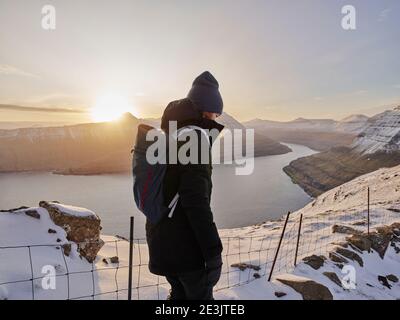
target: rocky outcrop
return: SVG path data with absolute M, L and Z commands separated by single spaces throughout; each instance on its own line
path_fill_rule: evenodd
M 261 267 L 259 266 L 246 263 L 235 263 L 230 266 L 233 268 L 237 268 L 241 271 L 243 271 L 247 269 L 251 269 L 255 271 L 257 271 L 261 270 Z
M 301 294 L 304 300 L 333 300 L 332 294 L 327 287 L 310 279 L 302 277 L 290 275 L 283 275 L 279 277 L 278 276 L 277 280 L 286 285 L 292 288 L 296 291 Z
M 323 256 L 319 256 L 314 255 L 307 257 L 303 258 L 304 263 L 310 266 L 314 269 L 317 270 L 323 266 L 326 259 L 327 258 Z
M 350 234 L 361 234 L 362 232 L 351 227 L 342 225 L 334 225 L 332 228 L 332 233 Z
M 385 153 L 381 151 L 373 154 L 365 155 L 361 155 L 350 148 L 346 147 L 338 147 L 327 151 L 294 160 L 287 166 L 283 169 L 285 173 L 291 177 L 292 181 L 300 186 L 311 196 L 316 197 L 327 191 L 365 174 L 372 172 L 384 167 L 393 167 L 400 164 L 400 151 L 394 151 L 391 153 Z
M 67 235 L 67 239 L 77 244 L 79 253 L 89 262 L 93 262 L 104 243 L 100 238 L 101 224 L 100 226 L 101 220 L 96 214 L 80 215 L 75 215 L 58 203 L 54 202 L 40 201 L 39 206 L 47 210 L 53 222 L 64 229 Z M 64 248 L 64 252 L 67 256 L 71 250 Z

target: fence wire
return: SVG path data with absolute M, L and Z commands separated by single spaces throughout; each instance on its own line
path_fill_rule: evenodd
M 0 246 L 0 288 L 6 288 L 12 298 L 12 292 L 24 292 L 23 299 L 64 299 L 68 300 L 99 299 L 127 299 L 129 290 L 128 275 L 130 267 L 133 275 L 132 284 L 132 299 L 166 299 L 169 292 L 169 285 L 165 278 L 151 274 L 148 268 L 149 260 L 146 239 L 133 239 L 133 264 L 129 266 L 129 239 L 114 239 L 106 240 L 95 261 L 89 262 L 79 255 L 79 246 L 75 243 L 66 243 L 12 246 Z M 334 244 L 343 241 L 352 231 L 368 232 L 368 208 L 363 212 L 329 211 L 325 213 L 300 216 L 296 214 L 290 216 L 284 233 L 283 233 L 285 217 L 278 221 L 258 226 L 260 235 L 233 236 L 221 237 L 223 245 L 223 264 L 221 278 L 214 291 L 219 291 L 244 285 L 256 280 L 264 281 L 270 275 L 274 264 L 273 274 L 289 273 L 294 269 L 296 259 L 299 264 L 303 258 L 312 255 L 327 255 Z M 400 210 L 375 207 L 369 209 L 369 227 L 371 231 L 381 225 L 386 225 L 399 220 Z M 54 267 L 57 289 L 43 289 L 50 282 L 48 273 L 43 273 L 43 268 L 46 264 Z M 54 252 L 49 256 L 49 248 L 53 248 Z M 278 252 L 278 243 L 281 238 L 281 245 Z M 7 265 L 10 269 L 2 270 Z

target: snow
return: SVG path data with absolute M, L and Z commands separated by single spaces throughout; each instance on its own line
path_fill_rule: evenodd
M 400 220 L 400 166 L 388 169 L 382 169 L 358 178 L 327 192 L 302 209 L 291 214 L 271 282 L 267 281 L 283 225 L 283 220 L 269 221 L 262 224 L 240 228 L 219 230 L 224 245 L 223 260 L 223 273 L 215 291 L 215 299 L 277 299 L 275 292 L 287 293 L 280 300 L 301 299 L 301 295 L 289 287 L 278 281 L 278 277 L 304 278 L 313 280 L 327 287 L 335 299 L 400 299 L 400 283 L 391 283 L 392 289 L 385 288 L 378 280 L 378 276 L 393 274 L 400 278 L 400 254 L 396 253 L 393 247 L 389 247 L 383 260 L 376 252 L 358 253 L 364 261 L 364 267 L 360 267 L 357 262 L 350 262 L 349 266 L 355 270 L 356 289 L 343 290 L 324 275 L 323 272 L 334 272 L 341 280 L 347 275 L 331 261 L 326 259 L 325 265 L 316 271 L 302 261 L 302 258 L 314 254 L 327 256 L 339 241 L 344 240 L 347 235 L 332 232 L 332 225 L 337 224 L 346 225 L 362 231 L 366 231 L 367 203 L 367 187 L 371 187 L 371 202 L 370 206 L 371 228 Z M 101 236 L 105 243 L 93 265 L 79 257 L 76 245 L 72 246 L 71 256 L 64 258 L 60 246 L 68 242 L 65 231 L 52 222 L 46 210 L 42 208 L 30 208 L 37 210 L 42 217 L 38 220 L 26 215 L 24 209 L 14 212 L 0 213 L 0 283 L 32 278 L 31 274 L 28 248 L 6 248 L 4 247 L 31 245 L 30 249 L 33 265 L 34 289 L 35 299 L 127 299 L 129 248 L 129 242 L 112 236 Z M 148 269 L 148 252 L 145 240 L 136 240 L 134 245 L 133 292 L 133 299 L 165 299 L 168 294 L 169 287 L 164 278 L 151 275 Z M 0 285 L 0 299 L 32 299 L 32 281 Z M 45 290 L 42 286 L 42 268 L 46 265 L 55 266 L 57 277 L 56 290 Z M 294 252 L 300 216 L 302 213 L 303 217 L 299 250 L 298 263 L 294 268 Z M 59 204 L 60 208 L 73 214 L 84 215 L 92 211 Z M 260 266 L 260 270 L 246 269 L 242 271 L 231 266 L 234 263 L 245 263 Z M 115 256 L 119 256 L 119 264 L 106 264 L 103 260 Z M 56 233 L 48 233 L 49 228 L 54 229 Z M 261 277 L 257 279 L 253 276 L 257 273 Z
M 400 145 L 400 109 L 396 108 L 392 110 L 386 111 L 371 118 L 370 124 L 365 129 L 354 142 L 352 146 L 359 152 L 363 154 L 372 154 L 378 152 L 378 151 L 387 152 L 399 151 Z
M 53 202 L 50 202 L 51 205 L 57 208 L 64 213 L 65 213 L 72 216 L 79 217 L 83 217 L 97 219 L 98 217 L 94 212 L 85 208 L 82 208 L 69 205 L 61 204 Z

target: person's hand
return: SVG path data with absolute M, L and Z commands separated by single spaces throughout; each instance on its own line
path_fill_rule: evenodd
M 219 255 L 214 258 L 207 261 L 206 264 L 207 281 L 209 285 L 215 286 L 218 282 L 220 278 L 222 269 L 222 259 L 221 255 Z

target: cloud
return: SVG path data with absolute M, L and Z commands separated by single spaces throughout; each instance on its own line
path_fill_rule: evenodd
M 388 16 L 392 10 L 388 8 L 380 12 L 379 16 L 378 17 L 378 21 L 382 22 L 386 20 L 388 17 Z
M 78 109 L 60 108 L 53 108 L 33 107 L 15 105 L 1 104 L 0 105 L 0 110 L 9 110 L 27 112 L 39 112 L 60 113 L 86 113 L 86 111 Z
M 24 71 L 13 66 L 4 64 L 0 64 L 0 75 L 8 75 L 21 76 L 25 77 L 38 78 L 38 76 L 28 72 Z

